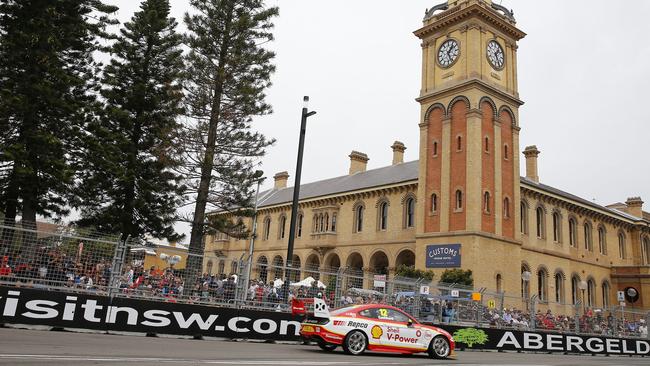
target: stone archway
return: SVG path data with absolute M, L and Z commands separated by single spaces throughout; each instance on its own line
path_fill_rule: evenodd
M 376 274 L 383 274 L 387 275 L 388 273 L 389 262 L 388 257 L 383 251 L 377 251 L 371 256 L 369 265 L 370 271 Z
M 395 267 L 398 268 L 403 265 L 410 267 L 414 267 L 415 265 L 415 254 L 412 250 L 408 249 L 406 249 L 401 251 L 398 255 L 396 259 Z
M 293 255 L 293 259 L 291 263 L 291 267 L 292 269 L 290 272 L 289 278 L 291 282 L 297 282 L 301 280 L 301 260 L 299 256 L 297 255 Z
M 320 260 L 318 255 L 314 253 L 307 257 L 307 259 L 305 265 L 305 271 L 307 275 L 312 277 L 317 280 L 321 279 L 320 278 Z
M 363 268 L 364 264 L 363 258 L 360 253 L 354 252 L 349 255 L 346 261 L 346 266 L 347 288 L 363 288 L 364 278 Z
M 326 269 L 330 272 L 335 272 L 341 267 L 341 263 L 339 255 L 335 253 L 331 253 L 326 259 L 324 264 Z
M 280 279 L 284 277 L 284 262 L 283 258 L 279 255 L 276 255 L 273 260 L 272 265 L 273 276 L 270 280 Z
M 257 274 L 257 278 L 258 280 L 266 283 L 266 282 L 268 278 L 268 259 L 264 256 L 260 256 L 257 261 L 256 266 Z

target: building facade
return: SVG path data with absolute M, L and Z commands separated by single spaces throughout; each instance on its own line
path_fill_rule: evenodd
M 618 304 L 617 292 L 632 288 L 638 292 L 638 300 L 632 305 L 650 309 L 650 214 L 643 211 L 643 201 L 635 196 L 625 202 L 602 206 L 542 183 L 537 170 L 538 148 L 530 145 L 523 150 L 526 175 L 520 178 L 519 116 L 518 108 L 524 103 L 519 99 L 517 81 L 517 42 L 525 37 L 510 11 L 488 0 L 450 0 L 427 11 L 422 27 L 414 32 L 422 45 L 422 86 L 417 101 L 421 104 L 419 160 L 403 162 L 406 147 L 397 141 L 392 145 L 393 163 L 378 169 L 366 170 L 368 156 L 356 151 L 351 152 L 349 174 L 301 186 L 293 264 L 306 274 L 318 268 L 348 267 L 392 276 L 399 265 L 435 270 L 438 275 L 446 268 L 435 263 L 435 249 L 455 245 L 459 250 L 457 261 L 449 266 L 473 270 L 475 286 L 527 297 L 536 293 L 542 302 L 574 303 L 582 299 L 587 306 L 602 307 Z M 275 187 L 259 195 L 257 222 L 258 228 L 253 259 L 256 264 L 285 264 L 293 188 L 287 187 L 288 173 L 275 174 Z M 206 239 L 206 254 L 238 258 L 248 253 L 249 241 L 220 236 Z M 253 227 L 249 218 L 246 227 Z

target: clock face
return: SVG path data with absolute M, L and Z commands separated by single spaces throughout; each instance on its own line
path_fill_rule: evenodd
M 487 49 L 487 57 L 490 63 L 495 69 L 499 70 L 503 68 L 505 59 L 503 50 L 497 41 L 492 40 L 488 42 Z
M 460 53 L 458 41 L 451 39 L 449 39 L 442 44 L 439 49 L 437 58 L 439 65 L 445 68 L 449 67 L 456 61 Z

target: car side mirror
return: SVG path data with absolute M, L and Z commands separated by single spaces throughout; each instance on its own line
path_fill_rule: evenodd
M 407 326 L 410 327 L 412 327 L 414 323 L 413 324 L 413 320 L 409 318 L 407 322 Z

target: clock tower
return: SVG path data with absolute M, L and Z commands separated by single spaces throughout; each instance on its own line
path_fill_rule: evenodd
M 422 79 L 420 95 L 417 100 L 421 105 L 418 203 L 417 253 L 425 254 L 427 245 L 440 244 L 461 244 L 462 268 L 474 270 L 476 278 L 488 278 L 493 288 L 492 272 L 481 273 L 481 253 L 487 250 L 502 252 L 507 258 L 513 250 L 518 252 L 521 244 L 519 216 L 520 189 L 519 184 L 519 142 L 518 107 L 524 103 L 519 98 L 517 84 L 517 42 L 526 35 L 518 29 L 512 12 L 488 0 L 450 0 L 427 11 L 421 28 L 413 33 L 422 41 Z M 425 268 L 425 256 L 418 255 L 418 267 Z M 493 267 L 483 262 L 482 267 Z

